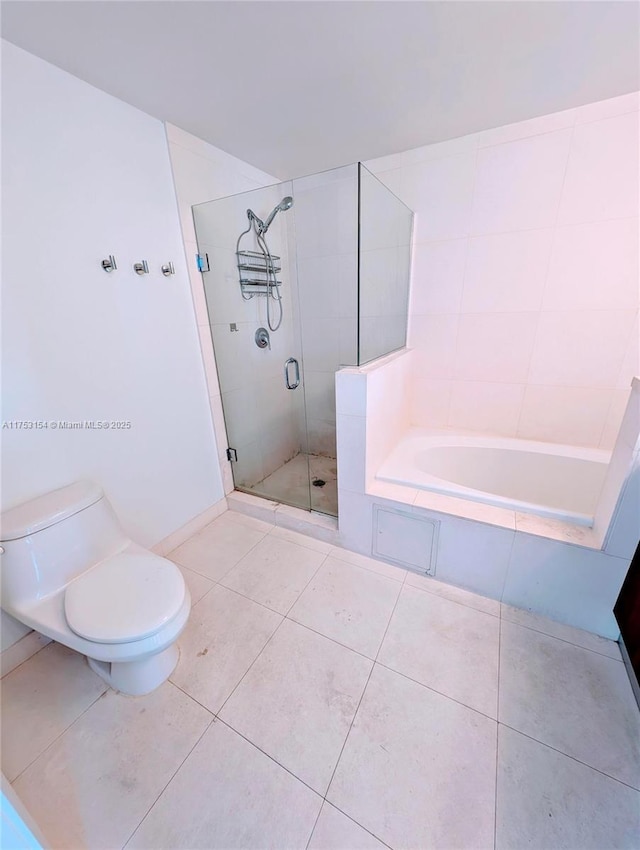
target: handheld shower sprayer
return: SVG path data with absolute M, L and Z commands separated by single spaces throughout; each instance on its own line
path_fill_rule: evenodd
M 291 208 L 293 204 L 293 198 L 290 196 L 286 196 L 275 207 L 265 221 L 262 228 L 262 236 L 266 233 L 273 220 L 279 211 L 285 211 Z

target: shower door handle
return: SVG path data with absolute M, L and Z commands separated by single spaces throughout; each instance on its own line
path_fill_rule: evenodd
M 287 389 L 294 390 L 300 385 L 300 375 L 298 361 L 292 357 L 285 361 L 284 369 L 285 381 Z M 295 368 L 295 379 L 292 384 L 289 378 L 289 368 L 292 364 Z

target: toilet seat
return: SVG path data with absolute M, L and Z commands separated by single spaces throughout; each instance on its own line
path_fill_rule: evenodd
M 139 553 L 123 553 L 107 559 L 73 581 L 67 588 L 64 599 L 65 616 L 72 631 L 84 638 L 99 643 L 119 643 L 141 640 L 154 634 L 178 613 L 185 599 L 185 583 L 182 574 L 173 563 L 155 555 Z

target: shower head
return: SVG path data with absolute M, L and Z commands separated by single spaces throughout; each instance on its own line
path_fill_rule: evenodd
M 261 235 L 265 234 L 275 217 L 279 211 L 285 211 L 289 209 L 293 206 L 293 198 L 290 196 L 286 196 L 275 207 L 260 228 Z

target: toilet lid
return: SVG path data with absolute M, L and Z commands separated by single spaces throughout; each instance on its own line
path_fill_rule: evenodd
M 117 555 L 102 562 L 72 582 L 66 590 L 64 603 L 67 623 L 75 633 L 89 640 L 100 643 L 117 643 L 144 639 L 153 634 L 176 615 L 183 603 L 185 595 L 185 585 L 183 575 L 173 563 L 155 555 L 140 553 Z

